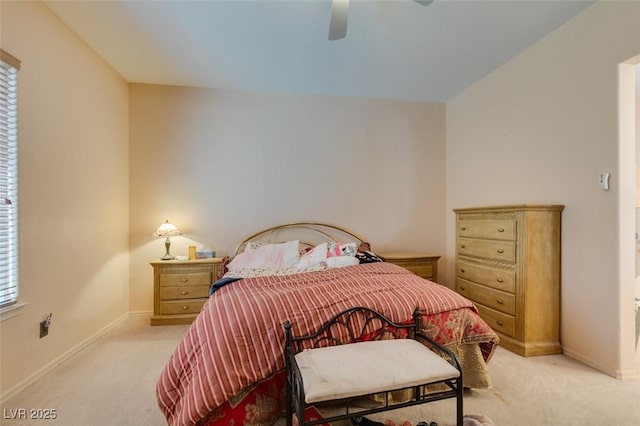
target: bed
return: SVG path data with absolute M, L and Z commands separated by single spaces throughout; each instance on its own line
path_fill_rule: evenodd
M 454 352 L 462 365 L 465 388 L 487 388 L 491 383 L 486 366 L 494 352 L 499 338 L 481 318 L 471 302 L 446 287 L 424 279 L 399 266 L 381 261 L 363 237 L 340 227 L 325 223 L 298 222 L 270 228 L 252 235 L 239 244 L 220 278 L 212 285 L 209 299 L 178 345 L 158 379 L 156 390 L 158 404 L 170 425 L 271 425 L 284 413 L 285 403 L 284 371 L 284 336 L 282 325 L 287 319 L 298 334 L 305 334 L 317 328 L 335 314 L 351 307 L 365 306 L 384 314 L 397 323 L 410 322 L 415 309 L 420 308 L 420 330 Z M 313 406 L 306 415 L 310 417 L 322 416 Z

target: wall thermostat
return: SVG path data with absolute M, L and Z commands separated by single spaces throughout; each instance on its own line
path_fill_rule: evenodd
M 608 190 L 609 188 L 610 173 L 600 173 L 599 178 L 599 182 L 600 188 L 604 190 Z

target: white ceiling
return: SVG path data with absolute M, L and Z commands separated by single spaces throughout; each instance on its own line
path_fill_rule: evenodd
M 438 0 L 426 8 L 411 0 L 352 0 L 349 10 L 347 37 L 336 41 L 328 41 L 331 0 L 219 0 L 197 1 L 176 0 L 154 1 L 51 1 L 44 2 L 55 13 L 129 82 L 295 93 L 339 95 L 440 102 L 448 100 L 591 5 L 594 1 L 570 0 L 536 1 Z

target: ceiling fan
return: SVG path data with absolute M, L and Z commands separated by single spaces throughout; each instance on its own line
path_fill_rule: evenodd
M 329 32 L 329 40 L 337 40 L 346 37 L 348 12 L 349 4 L 349 0 L 332 0 L 331 14 L 331 18 Z M 414 0 L 415 2 L 424 6 L 428 6 L 435 0 Z

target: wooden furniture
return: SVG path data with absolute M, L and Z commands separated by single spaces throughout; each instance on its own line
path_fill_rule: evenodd
M 420 315 L 419 309 L 413 312 L 413 323 L 396 324 L 378 312 L 365 307 L 353 307 L 337 314 L 316 331 L 309 335 L 293 336 L 291 324 L 287 321 L 283 324 L 285 335 L 286 399 L 286 425 L 291 426 L 293 422 L 292 415 L 296 414 L 299 426 L 323 424 L 389 410 L 450 398 L 456 398 L 457 426 L 463 426 L 463 389 L 461 368 L 454 354 L 419 331 Z M 333 405 L 340 403 L 343 409 L 331 417 L 306 421 L 304 411 L 309 405 L 329 402 Z M 381 393 L 387 394 L 382 404 L 364 408 L 354 401 Z M 390 402 L 389 392 L 407 389 L 413 393 L 408 400 L 394 404 Z M 425 392 L 426 385 L 439 385 L 443 390 Z
M 395 264 L 411 271 L 421 277 L 437 283 L 437 264 L 440 256 L 436 256 L 424 254 L 410 253 L 389 253 L 379 254 L 377 255 L 382 258 L 384 261 Z
M 154 313 L 151 319 L 151 325 L 190 324 L 197 315 L 208 298 L 210 286 L 215 280 L 218 274 L 218 269 L 222 260 L 221 258 L 212 258 L 210 259 L 199 259 L 187 261 L 180 261 L 168 260 L 151 262 L 154 272 Z
M 562 205 L 512 205 L 496 207 L 455 209 L 456 217 L 456 238 L 455 283 L 456 291 L 475 302 L 481 316 L 499 335 L 501 346 L 521 355 L 527 356 L 562 353 L 559 338 L 560 298 L 560 232 Z

